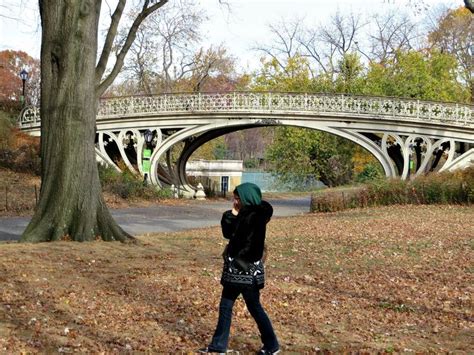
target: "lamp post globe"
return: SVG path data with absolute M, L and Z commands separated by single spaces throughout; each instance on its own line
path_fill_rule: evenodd
M 154 134 L 151 130 L 147 129 L 144 134 L 144 138 L 147 145 L 150 145 L 153 140 L 154 136 Z
M 28 79 L 28 72 L 24 69 L 22 69 L 19 74 L 20 78 L 21 78 L 23 87 L 22 92 L 21 100 L 24 104 L 26 102 L 25 97 L 25 86 L 26 82 Z

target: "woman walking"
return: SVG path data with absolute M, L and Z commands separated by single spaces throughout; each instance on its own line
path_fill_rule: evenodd
M 265 246 L 266 226 L 273 213 L 273 207 L 267 202 L 262 200 L 261 191 L 257 185 L 250 183 L 244 183 L 235 187 L 233 209 L 225 212 L 222 217 L 221 224 L 223 235 L 229 242 L 224 251 L 224 267 L 221 279 L 223 287 L 219 308 L 219 319 L 212 340 L 208 347 L 198 350 L 202 353 L 226 353 L 228 344 L 234 302 L 241 293 L 248 309 L 258 327 L 263 345 L 258 354 L 275 354 L 279 352 L 279 345 L 270 320 L 260 302 L 260 291 L 264 286 L 264 267 L 263 263 Z

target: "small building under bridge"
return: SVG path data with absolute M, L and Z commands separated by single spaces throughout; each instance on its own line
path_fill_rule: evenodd
M 203 185 L 206 195 L 225 195 L 230 192 L 230 193 L 242 182 L 243 162 L 242 160 L 204 160 L 200 159 L 198 160 L 188 161 L 186 165 L 186 173 L 189 179 L 194 181 L 195 185 L 200 182 Z

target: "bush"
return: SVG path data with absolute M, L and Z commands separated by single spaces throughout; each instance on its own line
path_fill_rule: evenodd
M 13 171 L 32 174 L 39 175 L 41 170 L 41 163 L 39 153 L 39 138 L 30 136 L 20 132 L 14 125 L 15 119 L 13 113 L 7 113 L 0 110 L 0 167 L 3 167 Z
M 390 179 L 386 180 L 377 180 L 370 182 L 366 185 L 368 198 L 369 202 L 374 205 L 381 205 L 404 204 L 408 203 L 409 199 L 409 193 L 407 190 L 407 182 L 402 180 L 396 179 Z
M 248 160 L 244 160 L 243 164 L 245 169 L 255 169 L 259 168 L 259 160 L 257 159 L 246 159 Z
M 356 182 L 361 183 L 365 183 L 371 181 L 383 179 L 385 175 L 380 164 L 374 163 L 368 163 L 364 168 L 356 177 Z
M 433 173 L 424 176 L 418 177 L 411 181 L 405 181 L 397 179 L 379 180 L 375 180 L 351 189 L 329 189 L 313 195 L 311 199 L 311 211 L 316 212 L 332 212 L 356 207 L 379 206 L 398 204 L 470 204 L 474 202 L 474 166 L 466 169 L 453 172 Z
M 103 191 L 106 191 L 117 195 L 124 199 L 133 199 L 158 200 L 172 197 L 172 191 L 169 189 L 159 189 L 152 185 L 145 185 L 142 179 L 128 171 L 125 171 L 120 173 L 111 167 L 105 166 L 99 164 L 99 177 L 101 181 Z
M 345 188 L 329 189 L 319 193 L 313 194 L 311 201 L 311 211 L 324 212 L 334 212 L 356 207 L 364 203 L 364 199 L 360 199 L 365 195 L 362 193 L 363 187 L 359 187 L 357 188 Z
M 31 145 L 24 144 L 26 145 L 21 145 L 16 148 L 8 147 L 0 147 L 0 166 L 16 172 L 27 173 L 33 174 L 39 176 L 41 171 L 41 159 L 39 153 L 39 144 L 29 144 Z

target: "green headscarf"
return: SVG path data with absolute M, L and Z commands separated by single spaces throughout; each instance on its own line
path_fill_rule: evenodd
M 260 188 L 255 184 L 246 182 L 248 183 L 243 183 L 237 186 L 234 191 L 237 193 L 243 206 L 260 205 L 262 200 L 262 196 Z

